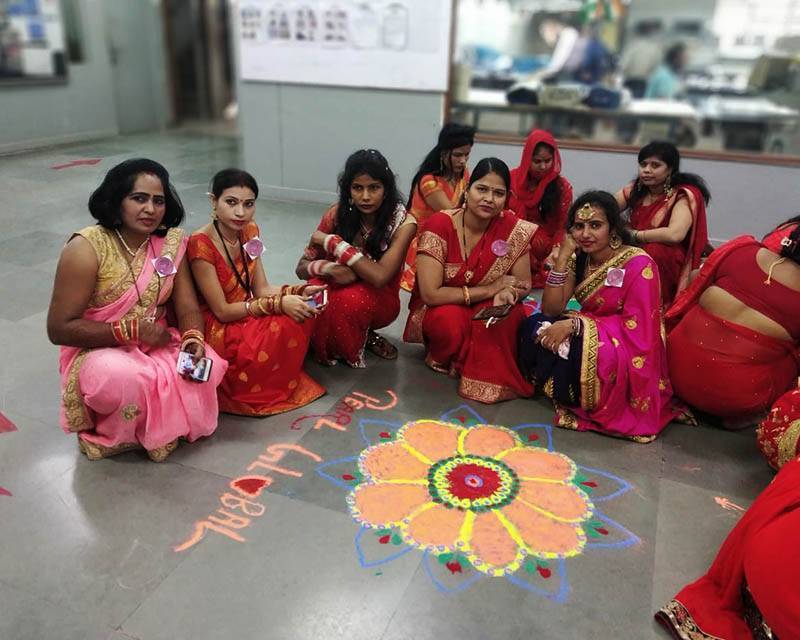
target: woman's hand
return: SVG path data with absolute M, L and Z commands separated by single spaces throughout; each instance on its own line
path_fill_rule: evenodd
M 573 328 L 571 320 L 559 320 L 542 331 L 537 338 L 537 341 L 545 348 L 557 354 L 559 345 L 571 336 Z
M 327 285 L 307 285 L 303 290 L 303 296 L 308 297 L 312 297 L 318 293 L 328 288 Z
M 349 267 L 342 265 L 335 265 L 326 272 L 325 275 L 338 285 L 346 285 L 351 284 L 357 280 L 358 278 L 354 271 Z
M 201 359 L 205 356 L 205 345 L 197 342 L 191 342 L 182 350 L 192 355 L 195 365 Z
M 578 245 L 571 233 L 568 231 L 563 238 L 556 260 L 563 258 L 568 261 L 570 257 L 578 251 Z
M 165 327 L 148 321 L 139 320 L 139 342 L 154 347 L 162 347 L 168 345 L 171 339 L 171 335 Z
M 516 304 L 518 297 L 515 291 L 511 288 L 505 287 L 493 297 L 493 306 L 498 306 L 508 304 Z
M 309 297 L 294 295 L 287 295 L 282 298 L 282 308 L 285 315 L 297 322 L 302 323 L 305 319 L 315 317 L 318 313 L 305 302 Z
M 517 297 L 526 292 L 530 289 L 530 282 L 520 280 L 516 277 L 512 275 L 504 275 L 496 280 L 493 284 L 493 291 L 494 295 L 499 294 L 504 289 L 510 288 Z
M 549 255 L 545 259 L 544 263 L 547 267 L 551 269 L 556 263 L 560 250 L 560 245 L 554 245 Z
M 313 245 L 318 245 L 324 248 L 324 243 L 326 238 L 328 234 L 318 230 L 316 230 L 311 236 L 310 243 Z

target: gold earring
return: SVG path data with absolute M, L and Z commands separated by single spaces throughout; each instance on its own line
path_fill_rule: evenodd
M 669 198 L 671 197 L 673 193 L 673 189 L 671 185 L 671 181 L 672 175 L 670 174 L 665 181 L 664 186 L 664 192 L 668 199 Z
M 616 250 L 622 245 L 622 241 L 620 237 L 618 235 L 614 234 L 610 237 L 609 245 L 611 249 Z
M 216 209 L 214 208 L 211 213 L 211 219 L 212 221 L 216 221 L 218 218 L 217 219 Z

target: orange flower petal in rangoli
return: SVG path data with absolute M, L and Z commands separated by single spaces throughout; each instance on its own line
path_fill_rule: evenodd
M 396 441 L 371 447 L 360 454 L 359 465 L 366 483 L 356 487 L 348 498 L 351 512 L 358 522 L 367 527 L 398 526 L 405 542 L 412 546 L 434 552 L 461 551 L 478 571 L 495 576 L 509 575 L 519 569 L 527 555 L 543 558 L 564 558 L 581 553 L 586 543 L 583 523 L 592 516 L 593 506 L 586 495 L 573 482 L 578 469 L 573 461 L 561 454 L 523 445 L 515 432 L 499 426 L 479 425 L 468 428 L 442 422 L 425 420 L 406 424 L 398 431 Z

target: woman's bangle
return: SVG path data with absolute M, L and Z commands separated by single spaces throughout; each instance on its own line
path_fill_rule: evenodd
M 572 335 L 576 336 L 580 336 L 582 331 L 582 323 L 580 319 L 576 316 L 571 318 L 572 326 Z
M 464 304 L 467 306 L 471 306 L 471 299 L 468 287 L 466 285 L 462 287 L 462 291 L 464 300 Z
M 569 271 L 560 271 L 550 270 L 546 279 L 545 284 L 547 286 L 556 287 L 560 287 L 565 285 L 568 277 Z

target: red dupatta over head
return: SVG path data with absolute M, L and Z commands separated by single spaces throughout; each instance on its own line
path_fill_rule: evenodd
M 540 129 L 536 129 L 531 132 L 526 140 L 519 166 L 511 171 L 511 185 L 512 197 L 509 205 L 521 218 L 528 219 L 525 211 L 535 208 L 541 200 L 545 190 L 550 183 L 558 178 L 562 168 L 562 163 L 560 153 L 556 141 L 550 132 Z M 539 182 L 533 192 L 528 188 L 529 176 L 532 159 L 535 149 L 541 142 L 553 148 L 553 164 L 549 172 L 541 176 L 537 176 Z

